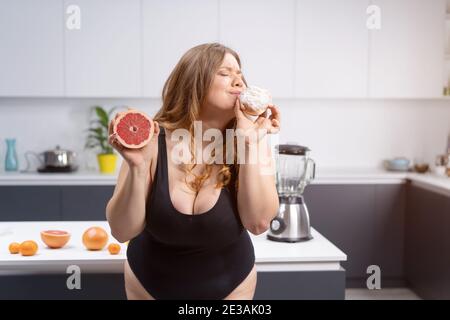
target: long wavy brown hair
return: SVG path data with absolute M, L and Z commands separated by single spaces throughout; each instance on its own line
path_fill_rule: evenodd
M 153 118 L 162 126 L 170 131 L 180 128 L 189 130 L 191 139 L 190 144 L 191 160 L 195 159 L 194 140 L 194 121 L 198 121 L 201 110 L 213 81 L 215 74 L 221 65 L 226 53 L 233 54 L 241 68 L 241 63 L 238 54 L 231 49 L 218 43 L 207 43 L 193 47 L 183 55 L 164 84 L 162 95 L 163 105 Z M 223 164 L 217 175 L 216 188 L 222 188 L 234 180 L 233 186 L 237 192 L 239 167 L 237 163 L 237 144 L 236 137 L 234 137 L 233 149 L 234 161 L 232 165 L 225 161 L 226 152 L 222 152 L 224 156 Z M 182 166 L 185 174 L 185 181 L 189 188 L 197 193 L 203 184 L 211 175 L 213 164 L 205 164 L 205 170 L 199 176 L 192 171 L 196 165 L 195 160 Z M 225 137 L 225 129 L 236 129 L 236 118 L 232 118 L 222 133 Z M 187 180 L 189 175 L 193 176 L 191 183 Z M 225 138 L 222 151 L 225 150 L 226 140 Z M 243 82 L 247 85 L 244 77 Z

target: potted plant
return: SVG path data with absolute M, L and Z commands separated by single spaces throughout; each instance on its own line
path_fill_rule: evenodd
M 113 173 L 116 171 L 117 155 L 112 147 L 108 142 L 108 137 L 109 135 L 108 128 L 112 114 L 117 107 L 112 108 L 111 110 L 107 111 L 101 106 L 94 106 L 93 109 L 95 111 L 96 119 L 90 121 L 90 127 L 86 130 L 89 132 L 85 146 L 85 149 L 98 149 L 97 157 L 99 168 L 101 173 Z

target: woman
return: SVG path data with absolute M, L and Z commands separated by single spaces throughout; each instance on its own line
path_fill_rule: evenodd
M 178 164 L 171 155 L 176 143 L 170 138 L 175 129 L 186 129 L 194 136 L 194 121 L 201 121 L 203 131 L 214 128 L 225 134 L 226 128 L 243 132 L 245 151 L 268 143 L 267 134 L 259 134 L 257 139 L 251 139 L 260 128 L 275 134 L 279 129 L 279 112 L 275 106 L 270 105 L 271 117 L 265 113 L 253 122 L 246 117 L 238 99 L 239 93 L 247 86 L 240 70 L 240 59 L 234 51 L 217 43 L 196 46 L 185 53 L 165 83 L 163 90 L 163 105 L 154 117 L 154 135 L 150 143 L 140 149 L 126 149 L 119 144 L 111 130 L 115 120 L 111 120 L 109 142 L 124 158 L 113 195 L 107 206 L 107 217 L 113 236 L 120 242 L 131 240 L 128 246 L 125 267 L 125 286 L 128 299 L 253 299 L 257 278 L 255 266 L 254 248 L 246 229 L 256 235 L 267 230 L 270 222 L 275 216 L 279 205 L 273 174 L 261 174 L 261 169 L 268 163 L 237 163 L 236 153 L 233 163 L 206 163 Z M 196 159 L 191 140 L 185 145 L 191 153 L 192 159 Z M 234 149 L 238 148 L 235 136 Z

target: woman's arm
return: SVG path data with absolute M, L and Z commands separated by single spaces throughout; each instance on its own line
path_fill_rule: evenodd
M 110 135 L 108 140 L 109 144 L 121 154 L 124 159 L 121 166 L 116 186 L 112 197 L 108 203 L 106 209 L 106 216 L 110 226 L 112 234 L 118 241 L 125 242 L 135 237 L 144 229 L 146 222 L 146 211 L 145 213 L 146 198 L 150 187 L 156 161 L 158 147 L 157 142 L 160 130 L 158 122 L 154 121 L 154 132 L 153 136 L 148 144 L 140 149 L 128 149 L 122 146 L 118 141 L 112 129 L 115 121 L 119 115 L 118 113 L 114 119 L 110 121 L 109 130 Z
M 149 168 L 139 167 L 134 167 L 130 168 L 126 161 L 123 161 L 120 171 L 117 184 L 113 195 L 106 207 L 106 216 L 110 226 L 112 235 L 120 242 L 125 242 L 137 236 L 145 227 L 145 211 L 146 195 L 148 191 L 149 182 Z
M 245 152 L 245 164 L 240 164 L 239 173 L 238 204 L 238 210 L 240 214 L 241 220 L 245 228 L 255 235 L 265 232 L 269 227 L 271 221 L 277 214 L 279 203 L 275 180 L 275 167 L 266 135 L 263 139 L 253 145 L 246 145 Z M 261 150 L 268 150 L 260 156 L 255 155 L 260 148 L 264 148 Z M 250 153 L 254 154 L 253 163 L 250 160 Z

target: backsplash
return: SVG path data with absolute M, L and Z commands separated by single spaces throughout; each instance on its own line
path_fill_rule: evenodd
M 420 158 L 432 164 L 436 155 L 446 151 L 447 139 L 450 129 L 450 102 L 446 100 L 408 100 L 306 99 L 281 99 L 273 101 L 281 110 L 281 131 L 276 142 L 297 142 L 312 149 L 311 155 L 316 161 L 318 168 L 331 167 L 361 167 L 381 167 L 383 159 L 399 156 L 405 156 L 411 159 Z M 55 148 L 58 144 L 63 148 L 79 153 L 79 162 L 83 170 L 98 170 L 94 151 L 82 150 L 86 139 L 85 129 L 89 126 L 90 106 L 101 105 L 109 109 L 114 106 L 128 105 L 143 110 L 152 116 L 160 107 L 160 99 L 90 99 L 0 98 L 0 172 L 4 172 L 4 162 L 6 150 L 5 138 L 15 138 L 20 170 L 26 169 L 26 162 L 24 156 L 25 151 L 30 150 L 37 152 Z M 33 170 L 39 164 L 36 159 L 30 158 Z

